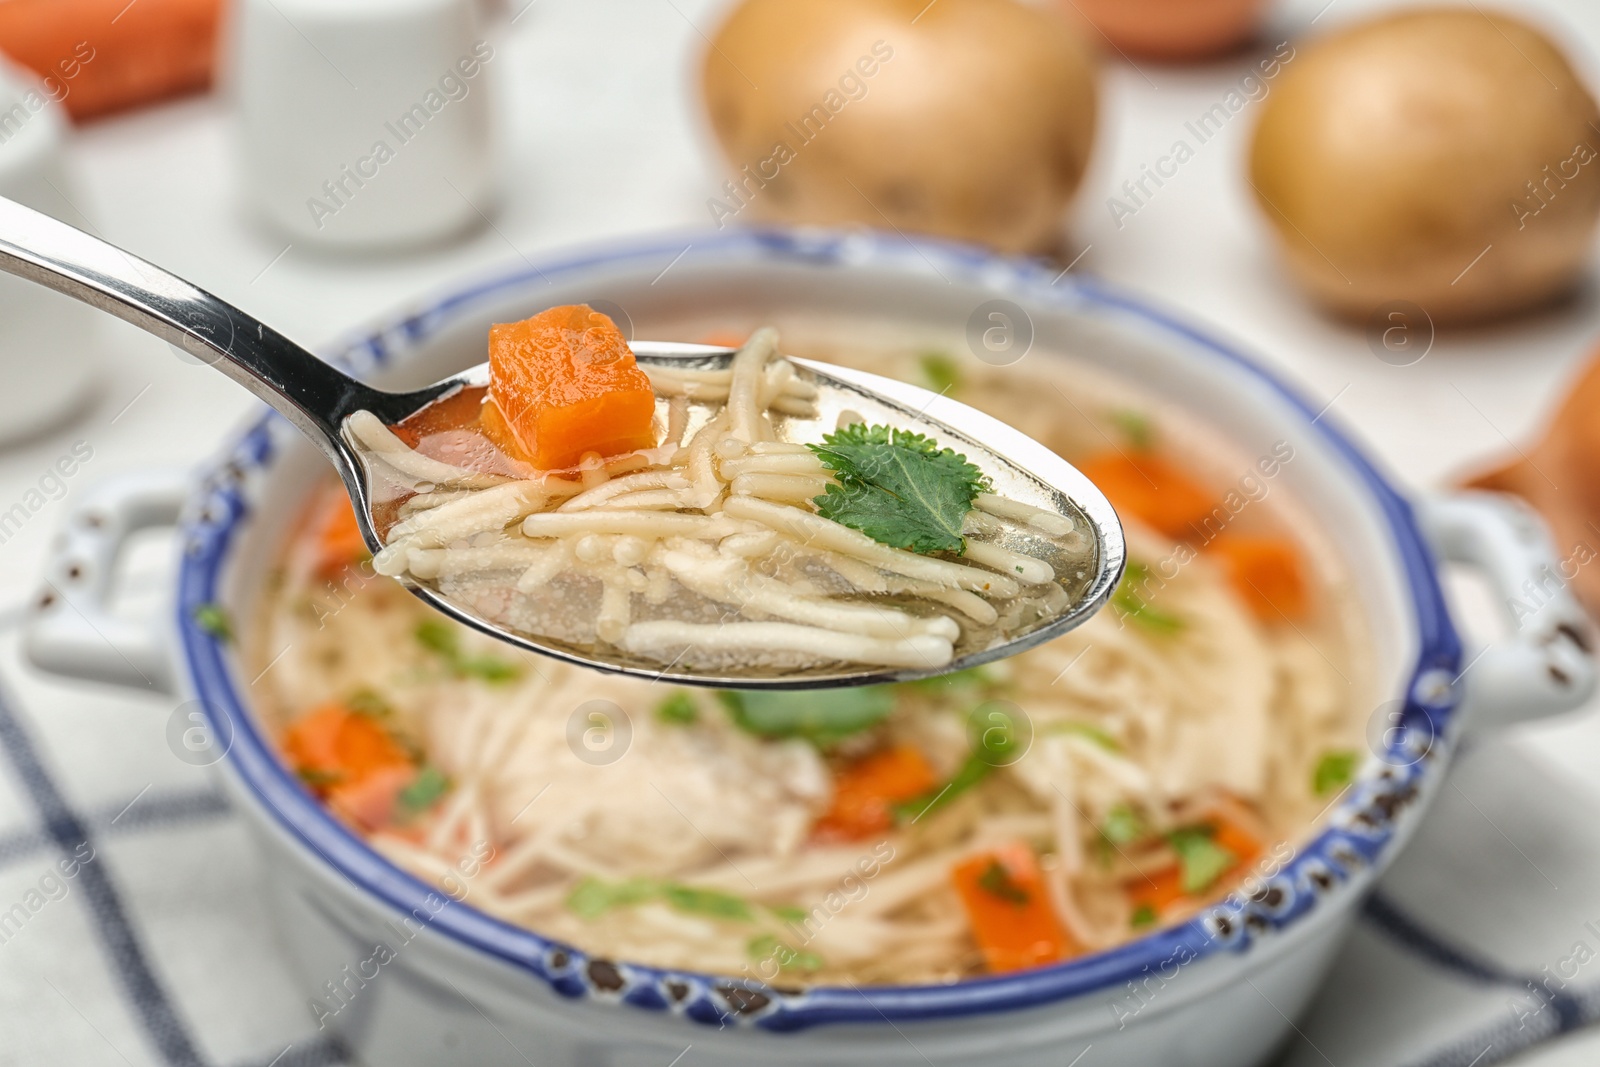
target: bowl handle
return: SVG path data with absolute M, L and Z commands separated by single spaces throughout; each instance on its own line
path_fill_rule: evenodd
M 22 646 L 25 657 L 35 668 L 64 677 L 106 683 L 157 693 L 173 694 L 175 684 L 172 648 L 165 625 L 158 618 L 128 619 L 111 611 L 119 559 L 130 538 L 140 530 L 175 524 L 192 483 L 192 474 L 185 470 L 161 469 L 127 474 L 93 485 L 68 512 L 44 566 L 44 590 L 24 628 Z
M 1469 651 L 1464 674 L 1473 723 L 1483 726 L 1505 725 L 1572 710 L 1584 704 L 1594 692 L 1596 679 L 1590 624 L 1569 586 L 1577 567 L 1595 558 L 1595 553 L 1580 545 L 1568 559 L 1559 558 L 1545 524 L 1533 510 L 1515 497 L 1493 492 L 1469 491 L 1428 497 L 1419 507 L 1419 519 L 1441 559 L 1471 565 L 1485 577 L 1501 604 L 1508 634 L 1475 653 Z

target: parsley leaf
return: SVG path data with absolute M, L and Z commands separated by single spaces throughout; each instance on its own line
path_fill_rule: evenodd
M 1130 918 L 1130 926 L 1136 929 L 1152 925 L 1157 921 L 1158 915 L 1154 907 L 1148 903 L 1144 903 L 1135 908 Z
M 1313 775 L 1313 789 L 1316 796 L 1321 797 L 1335 792 L 1348 784 L 1353 776 L 1358 756 L 1356 752 L 1351 750 L 1335 750 L 1324 753 L 1316 765 Z
M 716 694 L 738 726 L 750 733 L 769 738 L 800 737 L 822 748 L 878 724 L 893 710 L 895 701 L 892 689 L 884 685 L 823 690 L 724 690 Z
M 1105 729 L 1095 724 L 1082 721 L 1065 721 L 1048 727 L 1048 732 L 1058 734 L 1074 734 L 1080 736 L 1111 753 L 1119 753 L 1123 750 L 1119 742 Z
M 424 766 L 414 780 L 398 793 L 397 803 L 403 820 L 413 818 L 425 812 L 435 804 L 450 788 L 450 780 L 434 766 Z
M 233 639 L 233 628 L 227 612 L 221 605 L 214 603 L 203 603 L 193 608 L 192 617 L 201 630 L 225 644 Z
M 656 718 L 663 723 L 681 725 L 692 725 L 698 720 L 698 710 L 692 698 L 686 692 L 678 691 L 665 699 L 656 707 Z
M 1118 846 L 1132 844 L 1147 836 L 1148 832 L 1144 821 L 1134 809 L 1126 803 L 1118 803 L 1109 810 L 1100 829 L 1100 834 L 1107 842 Z
M 1171 634 L 1181 631 L 1184 627 L 1184 621 L 1179 617 L 1152 607 L 1135 587 L 1145 582 L 1149 575 L 1149 568 L 1145 564 L 1130 560 L 1126 566 L 1123 576 L 1110 602 L 1123 614 L 1156 633 Z
M 756 914 L 752 904 L 740 897 L 713 889 L 688 886 L 673 882 L 637 877 L 618 882 L 609 882 L 590 876 L 583 878 L 573 889 L 566 899 L 566 907 L 582 919 L 593 920 L 613 908 L 631 906 L 659 900 L 682 912 L 733 921 L 755 921 Z
M 944 806 L 962 793 L 984 780 L 995 768 L 995 764 L 979 754 L 971 754 L 946 784 L 912 799 L 891 805 L 891 810 L 898 820 L 913 824 L 923 816 Z
M 415 639 L 425 648 L 433 652 L 443 660 L 451 673 L 460 678 L 476 678 L 494 684 L 513 680 L 520 676 L 520 671 L 514 664 L 490 655 L 469 656 L 461 649 L 459 633 L 449 624 L 439 619 L 427 619 L 419 623 L 414 632 Z
M 991 895 L 1019 906 L 1028 904 L 1030 898 L 1029 893 L 1015 882 L 1009 871 L 997 860 L 991 860 L 987 867 L 978 875 L 977 884 Z
M 869 427 L 857 422 L 825 436 L 823 444 L 810 446 L 838 481 L 813 500 L 821 516 L 859 531 L 884 544 L 924 554 L 939 552 L 961 553 L 966 548 L 961 529 L 977 495 L 989 488 L 988 479 L 966 458 L 923 435 L 886 426 Z
M 756 937 L 748 943 L 747 950 L 751 958 L 756 961 L 773 959 L 781 970 L 799 970 L 809 972 L 820 970 L 823 965 L 822 957 L 815 952 L 795 949 L 771 934 Z
M 1204 891 L 1236 864 L 1238 859 L 1233 852 L 1215 843 L 1212 828 L 1207 826 L 1178 828 L 1167 835 L 1168 842 L 1178 855 L 1180 867 L 1180 887 L 1185 894 L 1194 895 Z
M 658 898 L 660 885 L 654 880 L 645 878 L 632 878 L 621 882 L 609 883 L 593 877 L 585 877 L 574 888 L 567 898 L 565 906 L 581 918 L 592 920 L 614 907 L 630 906 Z

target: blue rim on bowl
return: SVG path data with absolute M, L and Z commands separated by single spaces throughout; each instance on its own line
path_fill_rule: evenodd
M 388 861 L 330 815 L 281 762 L 249 714 L 223 642 L 196 623 L 196 609 L 213 602 L 239 525 L 248 513 L 247 483 L 271 466 L 277 437 L 294 431 L 270 412 L 251 425 L 199 488 L 183 528 L 185 549 L 179 575 L 177 625 L 192 683 L 217 737 L 231 737 L 231 769 L 289 833 L 355 886 L 402 914 L 416 912 L 437 933 L 535 975 L 564 996 L 616 1001 L 720 1026 L 731 1022 L 788 1031 L 828 1023 L 882 1023 L 1014 1010 L 1117 987 L 1144 975 L 1223 951 L 1246 952 L 1258 934 L 1284 928 L 1308 914 L 1323 893 L 1378 861 L 1395 834 L 1397 813 L 1418 795 L 1422 776 L 1454 716 L 1461 645 L 1445 608 L 1432 557 L 1409 507 L 1358 449 L 1301 397 L 1248 358 L 1185 324 L 1092 280 L 1058 277 L 1041 265 L 942 242 L 856 232 L 732 230 L 630 244 L 500 275 L 446 295 L 413 314 L 344 344 L 334 357 L 358 372 L 378 366 L 484 302 L 537 279 L 556 281 L 595 269 L 660 262 L 691 244 L 700 253 L 735 262 L 791 263 L 846 269 L 864 264 L 970 282 L 1011 298 L 1116 313 L 1177 337 L 1212 358 L 1241 367 L 1274 390 L 1361 480 L 1380 509 L 1406 572 L 1419 653 L 1401 710 L 1385 737 L 1385 749 L 1330 809 L 1326 827 L 1259 883 L 1248 898 L 1229 897 L 1185 922 L 1102 952 L 1027 971 L 942 985 L 777 989 L 751 981 L 605 960 L 497 919 L 465 903 L 445 902 L 437 890 Z

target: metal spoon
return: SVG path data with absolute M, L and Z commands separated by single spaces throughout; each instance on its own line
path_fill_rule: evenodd
M 461 387 L 487 384 L 486 363 L 407 394 L 380 391 L 355 380 L 228 303 L 151 264 L 53 218 L 0 197 L 0 270 L 28 279 L 99 308 L 186 350 L 235 380 L 280 413 L 322 450 L 339 474 L 351 498 L 365 540 L 375 551 L 383 546 L 373 522 L 374 488 L 366 465 L 345 430 L 346 419 L 364 409 L 391 426 Z M 1078 626 L 1107 602 L 1122 574 L 1126 558 L 1122 528 L 1108 501 L 1083 474 L 1045 447 L 998 420 L 958 402 L 905 383 L 828 364 L 795 359 L 819 388 L 818 411 L 829 428 L 843 411 L 857 412 L 871 422 L 916 429 L 963 454 L 991 478 L 999 494 L 1068 517 L 1092 539 L 1085 568 L 1057 578 L 1069 595 L 1059 614 L 1038 620 L 999 643 L 963 654 L 936 670 L 895 669 L 849 664 L 823 670 L 713 674 L 596 657 L 595 652 L 505 629 L 428 587 L 408 584 L 412 592 L 438 610 L 503 641 L 537 653 L 602 670 L 679 683 L 714 687 L 793 689 L 869 684 L 940 675 L 1016 654 Z M 697 366 L 725 365 L 734 350 L 676 343 L 634 342 L 631 347 L 640 362 Z

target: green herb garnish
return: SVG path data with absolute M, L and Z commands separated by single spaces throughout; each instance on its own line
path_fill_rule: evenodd
M 949 448 L 941 449 L 931 438 L 909 431 L 855 423 L 825 436 L 823 444 L 809 446 L 832 472 L 837 482 L 814 500 L 821 516 L 859 531 L 884 544 L 925 554 L 964 551 L 963 523 L 977 495 L 990 487 L 987 479 L 977 467 Z
M 449 791 L 451 783 L 446 775 L 433 766 L 423 766 L 410 784 L 400 791 L 397 799 L 398 807 L 403 819 L 413 818 L 425 812 Z
M 913 692 L 926 692 L 941 693 L 951 690 L 982 686 L 993 686 L 999 684 L 993 673 L 987 666 L 980 665 L 945 674 L 896 683 L 897 688 Z
M 1194 895 L 1203 892 L 1237 863 L 1238 859 L 1233 852 L 1213 841 L 1214 829 L 1208 826 L 1178 828 L 1167 835 L 1167 841 L 1178 855 L 1180 866 L 1180 887 L 1185 894 Z
M 414 632 L 415 639 L 425 648 L 433 652 L 443 660 L 451 673 L 461 678 L 475 678 L 493 684 L 511 681 L 520 676 L 520 671 L 514 664 L 490 655 L 469 655 L 462 650 L 459 633 L 450 625 L 438 619 L 427 619 L 418 624 Z
M 997 860 L 991 860 L 989 864 L 979 875 L 976 881 L 979 886 L 992 895 L 1020 906 L 1028 903 L 1030 899 L 1029 893 L 1016 883 L 1008 870 Z
M 1122 752 L 1122 747 L 1118 741 L 1104 729 L 1095 724 L 1079 721 L 1068 721 L 1047 726 L 1047 732 L 1073 734 L 1083 737 L 1109 752 L 1118 753 Z
M 344 701 L 344 705 L 354 712 L 374 719 L 383 720 L 391 718 L 395 710 L 381 695 L 371 688 L 364 687 L 351 692 Z
M 1335 750 L 1324 753 L 1318 762 L 1313 773 L 1313 790 L 1315 795 L 1319 797 L 1334 793 L 1349 783 L 1352 779 L 1358 758 L 1357 752 L 1350 750 Z
M 805 922 L 809 917 L 811 913 L 800 907 L 789 905 L 779 905 L 777 906 L 769 906 L 768 910 L 776 917 L 786 922 L 795 923 Z
M 1150 420 L 1140 412 L 1130 409 L 1118 409 L 1110 413 L 1110 420 L 1125 436 L 1130 446 L 1139 451 L 1147 451 L 1152 447 L 1154 439 L 1154 431 Z
M 686 913 L 704 915 L 725 920 L 748 921 L 755 919 L 750 905 L 742 898 L 715 890 L 691 887 L 672 883 L 662 883 L 661 895 L 670 905 Z
M 595 919 L 609 910 L 659 900 L 682 912 L 723 920 L 748 922 L 756 919 L 755 907 L 743 898 L 716 890 L 645 878 L 632 878 L 618 882 L 608 882 L 592 877 L 584 877 L 567 897 L 566 905 L 570 911 L 587 920 Z M 794 913 L 798 908 L 784 908 L 785 913 Z M 778 906 L 767 909 L 780 915 Z
M 925 815 L 945 806 L 958 796 L 983 780 L 995 769 L 995 765 L 978 754 L 972 754 L 968 758 L 947 783 L 918 797 L 891 805 L 891 810 L 897 820 L 908 823 L 915 822 Z
M 918 359 L 920 371 L 927 386 L 942 395 L 955 391 L 961 386 L 962 377 L 959 365 L 955 358 L 942 351 L 931 350 L 921 354 Z
M 1130 560 L 1126 566 L 1124 574 L 1110 601 L 1125 617 L 1129 617 L 1156 633 L 1171 634 L 1181 631 L 1185 624 L 1181 618 L 1153 607 L 1143 597 L 1136 587 L 1146 581 L 1149 575 L 1148 565 Z
M 1102 838 L 1110 844 L 1120 846 L 1135 843 L 1148 835 L 1148 830 L 1144 820 L 1132 806 L 1126 803 L 1118 803 L 1109 810 L 1099 831 Z
M 661 722 L 678 725 L 692 725 L 698 720 L 698 710 L 693 700 L 687 693 L 679 691 L 666 698 L 656 707 L 656 717 Z
M 203 603 L 193 608 L 192 617 L 200 629 L 223 643 L 230 642 L 234 635 L 230 619 L 224 608 L 217 603 Z
M 738 726 L 750 733 L 769 738 L 800 737 L 822 748 L 878 724 L 894 709 L 893 690 L 885 685 L 824 690 L 770 691 L 723 690 L 717 694 Z
M 653 879 L 633 878 L 620 882 L 608 883 L 593 877 L 585 877 L 574 888 L 567 898 L 566 907 L 582 919 L 593 920 L 612 908 L 635 905 L 659 898 L 661 885 Z
M 1130 927 L 1137 929 L 1152 925 L 1158 920 L 1158 914 L 1152 905 L 1145 903 L 1134 909 L 1130 919 Z
M 795 970 L 813 972 L 822 969 L 823 959 L 817 953 L 805 950 L 796 950 L 775 936 L 769 934 L 755 937 L 747 944 L 747 951 L 752 959 L 758 961 L 769 959 L 775 960 L 781 970 Z

